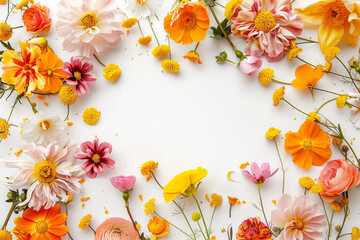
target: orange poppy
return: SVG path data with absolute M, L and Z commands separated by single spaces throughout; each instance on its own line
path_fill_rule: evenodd
M 322 66 L 320 65 L 315 68 L 313 68 L 310 66 L 306 64 L 305 64 L 298 67 L 295 72 L 296 79 L 292 81 L 291 85 L 295 88 L 301 90 L 308 88 L 310 88 L 317 82 L 322 78 L 325 73 Z
M 303 168 L 308 169 L 313 165 L 316 166 L 320 166 L 324 164 L 331 156 L 332 152 L 331 153 L 330 143 L 331 141 L 329 135 L 323 130 L 320 127 L 316 122 L 312 122 L 307 120 L 300 127 L 298 132 L 288 132 L 285 136 L 285 151 L 291 153 L 295 164 Z
M 39 211 L 35 211 L 31 208 L 25 210 L 22 217 L 17 217 L 14 221 L 16 228 L 21 229 L 22 232 L 31 233 L 31 240 L 60 240 L 61 236 L 65 236 L 68 231 L 68 227 L 64 225 L 68 216 L 64 213 L 60 213 L 61 209 L 59 204 L 47 210 L 42 207 Z
M 210 26 L 210 19 L 208 13 L 207 8 L 205 3 L 201 1 L 195 2 L 182 1 L 170 14 L 165 17 L 164 22 L 164 27 L 166 31 L 170 36 L 171 39 L 178 43 L 186 44 L 190 44 L 195 41 L 196 42 L 202 41 L 205 37 Z

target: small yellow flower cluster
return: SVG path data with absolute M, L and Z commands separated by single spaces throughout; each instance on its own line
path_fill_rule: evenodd
M 122 27 L 129 29 L 133 27 L 138 21 L 138 19 L 136 18 L 129 18 L 125 19 L 122 23 Z
M 142 165 L 140 170 L 142 175 L 151 175 L 155 170 L 155 168 L 157 168 L 159 164 L 158 162 L 155 162 L 151 160 L 149 161 L 148 161 Z
M 303 177 L 299 179 L 299 183 L 302 188 L 311 189 L 315 184 L 313 179 L 309 177 Z
M 12 235 L 10 234 L 11 233 L 5 230 L 0 230 L 0 239 L 3 240 L 12 240 Z
M 225 11 L 224 16 L 225 14 L 226 19 L 231 20 L 232 17 L 234 13 L 237 6 L 241 4 L 243 0 L 232 0 L 228 2 L 225 7 Z
M 339 146 L 343 143 L 343 139 L 336 137 L 333 136 L 332 139 L 332 144 L 336 146 Z
M 274 74 L 274 70 L 273 70 L 270 68 L 266 68 L 259 72 L 258 79 L 261 84 L 265 86 L 267 86 L 272 80 L 275 76 Z
M 341 50 L 341 49 L 335 46 L 331 47 L 330 47 L 326 49 L 324 53 L 325 57 L 325 60 L 328 62 L 332 61 Z
M 10 126 L 6 120 L 1 118 L 0 119 L 0 139 L 6 139 L 8 135 L 8 131 L 9 133 L 8 129 L 10 128 Z
M 270 127 L 266 133 L 265 134 L 265 138 L 270 139 L 274 139 L 277 135 L 281 133 L 281 130 L 277 129 L 273 127 Z
M 145 204 L 145 212 L 147 216 L 150 213 L 154 213 L 155 211 L 155 207 L 154 202 L 157 200 L 153 198 L 151 199 L 147 202 Z
M 291 44 L 290 51 L 289 49 L 288 58 L 287 56 L 288 61 L 292 60 L 292 59 L 297 57 L 299 53 L 300 53 L 304 50 L 298 47 L 297 46 L 294 40 L 293 42 L 292 40 Z
M 335 201 L 334 201 L 330 203 L 330 207 L 335 211 L 341 211 L 343 208 L 343 204 L 339 202 Z
M 202 62 L 201 61 L 198 53 L 194 51 L 190 51 L 189 53 L 182 57 L 189 60 L 192 62 L 197 62 L 198 64 L 202 64 Z
M 351 240 L 359 240 L 360 238 L 360 229 L 356 227 L 353 227 L 352 230 L 351 236 Z
M 0 39 L 1 41 L 5 41 L 9 40 L 12 36 L 12 30 L 11 28 L 7 23 L 3 22 L 1 23 L 0 24 Z
M 169 54 L 171 50 L 169 46 L 167 45 L 162 45 L 155 47 L 152 52 L 152 55 L 156 58 L 160 58 L 160 59 L 165 57 Z
M 211 195 L 211 199 L 212 199 L 210 203 L 211 208 L 212 206 L 219 207 L 222 203 L 222 196 L 219 195 L 215 193 Z
M 310 190 L 313 194 L 317 194 L 322 192 L 323 190 L 323 185 L 322 183 L 318 183 L 314 185 L 310 188 Z
M 150 42 L 151 44 L 152 38 L 151 36 L 143 36 L 145 37 L 141 37 L 138 39 L 138 43 L 142 45 L 148 45 Z
M 274 91 L 273 96 L 273 104 L 274 106 L 278 106 L 278 105 L 280 101 L 281 100 L 282 100 L 285 93 L 285 88 L 284 86 Z
M 164 70 L 168 72 L 175 73 L 179 71 L 180 69 L 180 64 L 176 61 L 168 59 L 166 59 L 161 62 L 161 65 Z
M 318 122 L 322 121 L 321 120 L 321 117 L 315 112 L 310 112 L 307 117 L 306 120 L 313 122 L 317 121 Z
M 59 98 L 62 103 L 66 105 L 70 105 L 74 104 L 77 100 L 78 97 L 74 88 L 73 88 L 69 86 L 64 86 L 60 89 L 59 94 Z
M 346 95 L 340 95 L 342 96 L 338 96 L 336 100 L 336 103 L 337 107 L 341 109 L 342 108 L 346 105 L 347 97 Z
M 91 107 L 84 110 L 82 117 L 84 122 L 90 125 L 95 125 L 98 121 L 101 115 L 101 112 L 94 108 Z
M 105 79 L 111 82 L 115 82 L 117 80 L 121 73 L 121 70 L 118 65 L 112 63 L 107 66 L 103 68 L 103 72 L 105 73 L 103 76 Z
M 84 229 L 88 227 L 89 225 L 90 227 L 90 221 L 92 217 L 93 216 L 89 214 L 89 215 L 84 216 L 81 220 L 79 226 L 80 229 Z

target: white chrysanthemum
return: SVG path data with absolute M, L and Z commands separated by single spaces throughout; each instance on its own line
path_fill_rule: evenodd
M 353 97 L 349 99 L 346 101 L 352 105 L 353 105 L 350 109 L 350 120 L 354 125 L 355 128 L 360 129 L 360 94 L 356 93 L 348 93 L 348 96 Z
M 115 0 L 61 0 L 58 5 L 58 16 L 59 20 L 56 24 L 56 30 L 58 35 L 65 38 L 63 46 L 66 50 L 71 52 L 77 50 L 79 50 L 81 56 L 90 57 L 94 54 L 101 52 L 110 46 L 115 46 L 119 44 L 123 33 L 121 25 L 125 15 L 118 9 L 112 6 Z
M 48 209 L 54 206 L 59 201 L 67 202 L 67 192 L 76 193 L 80 192 L 81 186 L 79 182 L 83 174 L 81 166 L 76 164 L 76 160 L 73 156 L 78 152 L 76 145 L 69 146 L 66 144 L 60 145 L 58 141 L 58 137 L 54 137 L 46 147 L 40 145 L 32 144 L 21 146 L 25 153 L 33 159 L 29 160 L 14 160 L 5 161 L 5 166 L 12 168 L 17 168 L 20 170 L 17 174 L 6 181 L 6 184 L 9 189 L 14 190 L 24 188 L 28 188 L 27 195 L 27 199 L 22 203 L 34 208 L 37 212 L 42 207 Z
M 21 138 L 30 143 L 32 142 L 40 144 L 45 141 L 49 141 L 53 137 L 65 128 L 65 124 L 58 115 L 49 114 L 46 112 L 38 112 L 33 119 L 29 119 L 25 121 L 20 124 L 22 131 Z
M 129 0 L 127 6 L 126 5 L 126 10 L 128 14 L 137 18 L 145 18 L 149 16 L 161 7 L 163 0 Z

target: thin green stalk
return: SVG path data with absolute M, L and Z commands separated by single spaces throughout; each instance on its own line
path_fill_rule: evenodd
M 342 94 L 337 93 L 327 90 L 318 88 L 312 87 L 311 88 L 311 89 L 319 91 L 325 92 L 336 95 L 340 96 L 344 94 Z
M 233 64 L 237 65 L 238 63 L 235 62 L 226 58 L 225 60 Z
M 210 237 L 207 226 L 205 220 L 204 216 L 201 209 L 200 205 L 197 199 L 194 194 L 192 195 L 195 200 L 199 210 L 204 226 L 206 231 L 206 236 L 207 234 L 208 239 L 210 239 Z
M 11 111 L 8 117 L 7 121 L 8 123 L 12 115 L 13 111 L 15 107 L 15 106 L 22 96 L 23 95 L 18 95 L 15 100 L 13 106 L 11 107 Z
M 6 218 L 1 229 L 4 230 L 6 230 L 6 227 L 9 221 L 11 216 L 14 211 L 15 208 L 17 204 L 14 202 L 12 202 L 12 204 L 10 208 Z
M 134 220 L 130 211 L 129 205 L 127 202 L 126 207 L 126 209 L 128 214 L 130 218 L 134 228 L 137 232 L 139 236 L 140 238 L 141 236 L 141 235 L 139 231 L 136 226 L 136 224 Z
M 152 25 L 153 23 L 151 21 L 149 15 L 147 18 L 150 25 L 152 31 L 154 35 L 157 42 L 158 46 L 160 46 L 160 43 L 154 30 Z
M 279 150 L 277 142 L 275 138 L 274 139 L 274 140 L 276 148 L 280 161 L 282 169 L 283 174 L 282 189 L 282 194 L 284 194 L 285 182 L 285 171 L 283 163 Z
M 24 27 L 22 26 L 19 26 L 15 27 L 11 27 L 11 29 L 16 29 Z
M 210 230 L 212 228 L 212 224 L 215 213 L 217 207 L 215 206 L 213 211 L 210 223 L 210 228 L 209 226 Z
M 307 116 L 308 116 L 308 114 L 299 109 L 293 105 L 284 98 L 283 99 L 284 101 L 292 107 L 301 113 Z
M 185 219 L 194 237 L 195 235 L 195 233 L 192 227 L 191 226 L 191 225 L 182 208 L 181 208 L 177 202 L 176 203 L 174 199 L 172 202 L 178 207 Z
M 90 224 L 89 227 L 94 233 L 95 235 L 96 233 L 96 232 L 93 227 L 92 228 Z
M 325 102 L 317 109 L 316 113 L 318 113 L 321 109 L 323 107 L 327 104 L 331 102 L 336 100 L 336 98 L 332 99 L 331 99 Z
M 352 233 L 346 233 L 348 234 L 343 234 L 338 237 L 339 238 L 341 238 L 345 236 L 351 236 Z
M 265 221 L 266 224 L 269 228 L 270 226 L 267 220 L 263 204 L 261 193 L 261 185 L 258 184 L 258 191 L 260 202 L 261 207 Z
M 349 70 L 343 62 L 337 55 L 336 58 L 342 65 L 346 70 L 353 84 L 358 92 L 360 93 L 360 89 L 359 88 L 356 84 L 352 76 L 350 71 Z
M 223 8 L 225 8 L 225 6 L 221 4 L 216 1 L 215 0 L 215 4 Z
M 348 207 L 349 206 L 345 205 L 344 210 L 344 217 L 342 223 L 342 224 L 339 231 L 336 239 L 339 239 L 344 226 L 348 215 Z
M 151 174 L 154 179 L 158 185 L 159 187 L 163 189 L 163 186 L 160 184 L 155 176 L 155 175 L 152 171 Z
M 199 41 L 196 45 L 195 49 L 192 51 L 196 52 L 200 43 Z
M 273 82 L 274 80 L 274 82 L 286 85 L 291 85 L 291 83 L 284 82 L 276 80 L 277 79 L 272 79 Z
M 93 55 L 98 62 L 104 67 L 106 67 L 106 65 L 102 63 L 98 57 L 94 54 Z
M 311 67 L 315 67 L 316 66 L 312 64 L 297 56 L 296 58 L 301 61 L 308 65 L 313 66 Z
M 328 74 L 334 74 L 332 75 L 340 76 L 345 78 L 352 79 L 350 77 L 340 74 L 333 72 L 329 71 L 331 72 L 328 72 Z
M 326 209 L 324 202 L 320 194 L 318 194 L 319 197 L 322 203 L 322 204 L 326 218 L 328 225 L 330 225 L 330 223 Z
M 350 143 L 344 138 L 343 139 L 346 143 L 350 149 L 358 163 L 360 166 L 360 161 L 355 152 Z
M 195 239 L 182 230 L 175 225 L 164 218 L 162 217 L 155 211 L 154 213 L 161 219 L 167 221 L 168 223 L 179 231 L 183 233 L 185 235 L 191 239 Z
M 206 237 L 199 223 L 199 221 L 197 221 L 197 224 L 199 228 L 202 235 L 203 235 L 204 239 L 206 239 Z
M 30 97 L 26 97 L 26 98 L 31 106 L 32 108 L 32 110 L 35 114 L 38 113 L 38 112 L 33 104 L 33 102 L 32 104 L 29 98 Z
M 65 121 L 68 119 L 70 111 L 70 107 L 71 106 L 67 105 L 67 114 L 64 120 Z
M 328 226 L 328 233 L 327 240 L 330 240 L 331 233 L 331 229 L 333 218 L 335 212 L 333 209 L 332 214 L 330 220 L 330 224 Z
M 313 40 L 301 37 L 298 36 L 297 38 L 303 40 L 314 43 L 318 43 L 318 42 Z

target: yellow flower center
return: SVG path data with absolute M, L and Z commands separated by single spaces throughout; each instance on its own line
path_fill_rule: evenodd
M 196 19 L 194 15 L 192 13 L 188 12 L 189 13 L 182 14 L 181 21 L 184 26 L 189 28 L 193 27 L 196 23 Z
M 96 17 L 95 13 L 88 13 L 84 15 L 81 19 L 81 24 L 84 28 L 85 29 L 94 27 L 97 23 L 98 21 Z
M 47 120 L 43 120 L 45 121 L 41 121 L 39 124 L 39 128 L 42 130 L 46 130 L 50 129 L 50 122 Z
M 38 233 L 41 234 L 45 233 L 48 229 L 48 225 L 46 221 L 42 220 L 38 222 L 37 222 L 35 227 Z
M 46 73 L 47 73 L 48 76 L 52 76 L 53 74 L 53 73 L 52 69 L 48 69 Z
M 101 158 L 99 154 L 96 153 L 92 155 L 94 156 L 91 157 L 91 159 L 95 164 L 98 164 L 100 162 Z
M 312 140 L 306 139 L 303 141 L 303 146 L 305 150 L 311 150 L 311 149 L 313 145 L 311 141 Z
M 302 230 L 304 227 L 304 222 L 301 220 L 293 220 L 295 221 L 294 226 L 295 229 Z
M 351 12 L 347 9 L 342 0 L 337 0 L 329 4 L 324 20 L 336 26 L 341 26 L 345 24 L 346 21 L 347 23 L 350 13 Z
M 147 2 L 147 0 L 136 0 L 136 3 L 142 6 L 146 4 Z
M 56 168 L 55 164 L 49 161 L 43 161 L 41 162 L 36 164 L 35 167 L 35 176 L 37 180 L 41 183 L 47 183 L 52 182 L 55 178 L 57 174 L 56 172 Z
M 76 80 L 80 81 L 82 78 L 82 76 L 80 72 L 76 71 L 74 73 L 74 78 L 75 76 Z
M 272 13 L 265 11 L 261 11 L 263 12 L 258 13 L 254 20 L 255 27 L 260 31 L 262 31 L 266 33 L 270 31 L 272 28 L 276 26 L 275 19 Z

